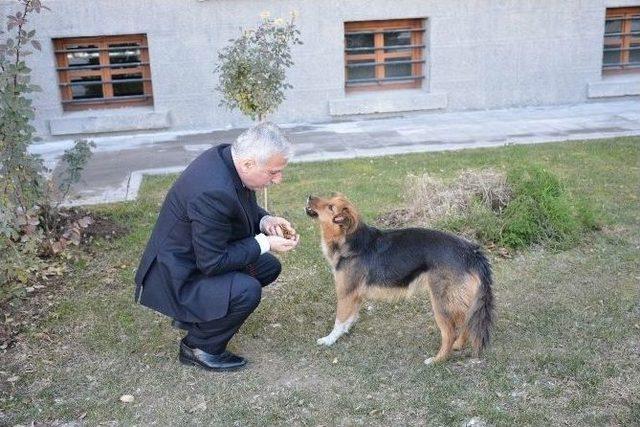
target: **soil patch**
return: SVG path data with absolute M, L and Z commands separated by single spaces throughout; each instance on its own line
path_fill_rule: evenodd
M 55 257 L 47 258 L 47 264 L 46 271 L 39 271 L 31 276 L 26 284 L 6 284 L 7 287 L 14 287 L 16 291 L 8 292 L 6 297 L 0 301 L 0 351 L 3 352 L 15 345 L 19 339 L 19 335 L 46 317 L 50 308 L 55 305 L 66 282 L 67 273 L 66 268 L 67 263 L 92 253 L 91 246 L 92 241 L 96 239 L 114 239 L 125 235 L 129 232 L 128 228 L 107 217 L 93 214 L 83 209 L 77 208 L 61 210 L 62 220 L 59 226 L 61 230 L 79 219 L 89 216 L 93 221 L 83 232 L 79 252 L 77 247 L 72 247 L 66 252 L 69 258 Z
M 114 239 L 122 236 L 128 234 L 130 230 L 125 226 L 107 217 L 98 215 L 95 214 L 80 208 L 63 209 L 62 214 L 67 218 L 64 222 L 65 225 L 70 224 L 86 216 L 90 216 L 93 222 L 84 230 L 82 242 L 85 244 L 96 238 L 110 239 Z

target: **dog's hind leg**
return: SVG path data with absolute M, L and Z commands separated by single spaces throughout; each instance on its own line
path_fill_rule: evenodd
M 467 328 L 463 325 L 463 329 L 456 340 L 453 345 L 453 350 L 460 350 L 464 347 L 467 342 L 469 334 L 469 332 Z
M 446 271 L 437 271 L 429 277 L 429 293 L 432 305 L 433 313 L 441 334 L 441 346 L 436 356 L 426 359 L 424 363 L 429 364 L 446 360 L 452 352 L 454 343 L 458 337 L 458 328 L 459 318 L 462 313 L 459 312 L 454 296 L 451 292 L 452 274 Z
M 459 335 L 453 346 L 453 350 L 461 350 L 465 345 L 469 339 L 470 333 L 468 322 L 469 315 L 478 291 L 480 284 L 480 280 L 477 275 L 469 274 L 462 282 L 461 286 L 457 288 L 456 298 L 460 303 L 451 308 L 455 310 L 457 306 L 456 327 L 459 327 Z
M 441 346 L 435 357 L 430 357 L 424 361 L 425 364 L 429 364 L 443 361 L 447 359 L 452 352 L 453 344 L 456 339 L 456 329 L 453 320 L 445 314 L 441 312 L 434 306 L 434 313 L 436 321 L 441 333 Z
M 357 321 L 361 300 L 360 296 L 356 292 L 352 292 L 348 295 L 338 296 L 337 313 L 334 327 L 330 334 L 317 340 L 317 345 L 323 345 L 330 346 L 341 336 L 348 332 L 352 325 Z

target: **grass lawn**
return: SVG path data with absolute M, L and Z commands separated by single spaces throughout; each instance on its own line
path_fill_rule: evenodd
M 146 178 L 138 201 L 93 209 L 130 227 L 131 233 L 114 241 L 97 241 L 74 266 L 64 288 L 57 290 L 49 318 L 28 330 L 16 346 L 0 356 L 0 424 L 69 421 L 126 425 L 463 425 L 474 417 L 490 425 L 638 425 L 640 412 L 640 213 L 638 199 L 640 184 L 640 137 L 474 150 L 290 165 L 283 184 L 270 190 L 271 211 L 291 219 L 303 238 L 295 252 L 281 257 L 285 268 L 278 282 L 264 291 L 262 303 L 229 346 L 250 360 L 249 368 L 235 373 L 209 373 L 180 365 L 176 359 L 180 332 L 171 328 L 167 319 L 133 303 L 133 273 L 164 195 L 175 176 Z M 320 252 L 318 231 L 302 210 L 307 195 L 341 191 L 352 199 L 369 222 L 402 203 L 401 190 L 406 174 L 427 172 L 451 178 L 465 168 L 504 168 L 525 162 L 539 162 L 562 178 L 572 193 L 587 198 L 600 216 L 604 229 L 585 238 L 578 247 L 560 253 L 537 247 L 516 254 L 512 259 L 493 258 L 497 319 L 492 346 L 480 361 L 471 359 L 468 351 L 441 365 L 427 366 L 421 362 L 437 351 L 441 339 L 426 300 L 368 303 L 353 331 L 329 349 L 316 346 L 315 340 L 331 331 L 336 300 L 330 271 Z M 135 396 L 133 404 L 118 401 L 124 393 Z

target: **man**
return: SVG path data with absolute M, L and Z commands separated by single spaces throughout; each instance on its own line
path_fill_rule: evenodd
M 227 343 L 260 302 L 262 287 L 274 281 L 281 271 L 280 261 L 267 251 L 286 252 L 298 246 L 298 235 L 287 220 L 270 215 L 257 204 L 255 191 L 280 182 L 291 151 L 289 142 L 276 125 L 264 122 L 242 133 L 232 145 L 223 145 L 209 149 L 192 162 L 169 190 L 136 274 L 136 298 L 140 303 L 174 319 L 173 325 L 186 330 L 187 334 L 180 344 L 179 359 L 182 363 L 213 370 L 234 370 L 246 365 L 246 360 L 226 350 Z M 282 227 L 287 230 L 285 239 Z

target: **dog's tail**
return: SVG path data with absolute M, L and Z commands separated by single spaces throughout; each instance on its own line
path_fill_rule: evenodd
M 490 343 L 490 332 L 493 322 L 494 315 L 493 310 L 492 275 L 490 264 L 482 250 L 479 247 L 474 250 L 474 255 L 472 259 L 471 271 L 478 275 L 480 282 L 476 295 L 467 319 L 467 326 L 470 337 L 474 355 L 479 356 L 482 352 Z

